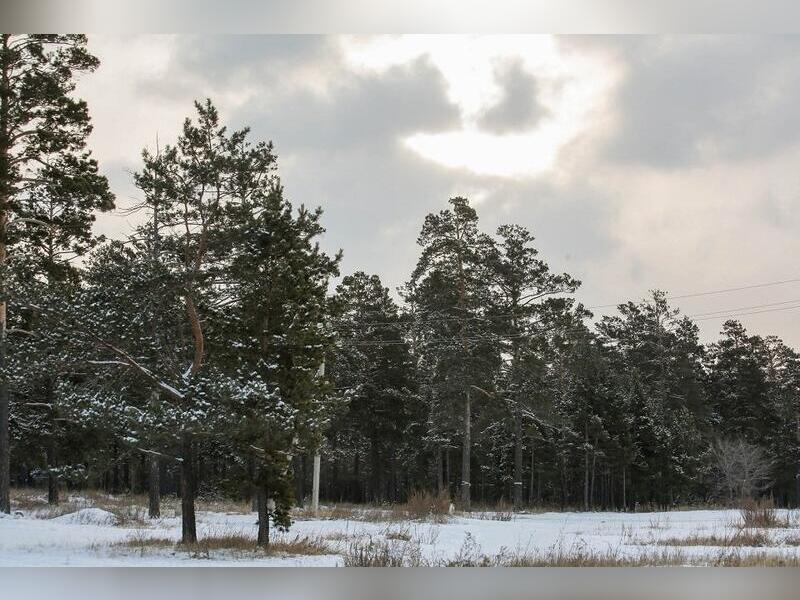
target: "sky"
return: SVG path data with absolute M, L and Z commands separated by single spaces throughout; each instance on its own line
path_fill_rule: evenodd
M 566 271 L 583 282 L 577 297 L 598 315 L 614 313 L 613 304 L 646 297 L 649 290 L 661 289 L 677 297 L 671 303 L 698 320 L 704 341 L 715 339 L 730 308 L 753 334 L 776 335 L 800 349 L 800 281 L 766 285 L 800 278 L 800 117 L 800 36 L 514 36 L 116 35 L 89 37 L 89 46 L 102 62 L 96 73 L 82 76 L 76 92 L 88 102 L 94 125 L 90 145 L 117 196 L 118 212 L 99 216 L 95 229 L 109 237 L 124 237 L 142 216 L 123 211 L 142 197 L 131 182 L 143 148 L 173 142 L 195 99 L 212 98 L 229 127 L 251 126 L 253 138 L 274 141 L 286 195 L 295 204 L 323 207 L 324 249 L 344 251 L 342 274 L 360 270 L 378 274 L 392 291 L 407 280 L 419 253 L 416 241 L 425 214 L 446 208 L 450 196 L 467 196 L 478 211 L 482 229 L 491 234 L 502 223 L 517 223 L 531 229 L 542 257 L 557 271 Z M 697 296 L 693 293 L 750 287 L 743 290 Z

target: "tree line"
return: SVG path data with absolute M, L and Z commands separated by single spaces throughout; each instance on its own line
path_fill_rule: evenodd
M 340 257 L 321 250 L 322 211 L 293 205 L 284 195 L 272 142 L 253 140 L 249 129 L 228 130 L 211 101 L 198 102 L 174 142 L 144 153 L 133 179 L 140 193 L 141 224 L 116 241 L 92 234 L 95 213 L 114 208 L 114 196 L 86 146 L 91 125 L 87 104 L 73 97 L 75 77 L 99 66 L 80 35 L 1 35 L 0 54 L 0 511 L 10 512 L 10 485 L 46 485 L 53 504 L 64 487 L 96 486 L 115 492 L 149 493 L 151 516 L 159 516 L 161 493 L 180 493 L 184 543 L 196 541 L 195 498 L 221 496 L 251 499 L 258 514 L 260 545 L 269 543 L 270 527 L 288 528 L 292 505 L 302 504 L 309 491 L 311 456 L 321 454 L 321 496 L 328 501 L 401 502 L 416 488 L 450 494 L 463 508 L 504 499 L 514 504 L 626 510 L 647 504 L 664 507 L 770 493 L 783 505 L 800 503 L 800 356 L 777 338 L 751 335 L 735 320 L 725 321 L 718 342 L 701 344 L 696 323 L 670 306 L 665 293 L 618 305 L 616 314 L 597 320 L 576 298 L 581 283 L 569 274 L 552 272 L 526 227 L 508 223 L 487 234 L 467 198 L 453 197 L 443 210 L 425 216 L 418 240 L 419 258 L 396 300 L 377 275 L 357 272 L 339 278 Z

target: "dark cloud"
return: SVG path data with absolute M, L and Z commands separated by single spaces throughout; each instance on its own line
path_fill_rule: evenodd
M 446 98 L 445 85 L 440 73 L 422 58 L 412 63 L 394 67 L 380 74 L 361 74 L 345 71 L 323 96 L 309 89 L 301 89 L 270 97 L 266 95 L 257 97 L 236 113 L 236 118 L 251 124 L 255 133 L 272 137 L 283 148 L 292 151 L 301 149 L 343 152 L 353 146 L 376 145 L 375 151 L 383 151 L 395 144 L 406 135 L 419 130 L 434 131 L 446 130 L 459 124 L 458 110 Z
M 183 97 L 187 94 L 200 97 L 208 93 L 203 87 L 219 89 L 256 85 L 264 88 L 267 93 L 278 92 L 285 87 L 295 72 L 304 65 L 337 65 L 341 58 L 338 44 L 333 37 L 309 35 L 193 35 L 178 37 L 169 66 L 160 76 L 140 79 L 137 83 L 139 91 L 148 96 L 174 99 Z
M 626 65 L 626 75 L 615 104 L 621 125 L 604 150 L 615 160 L 672 168 L 720 160 L 738 160 L 763 157 L 800 141 L 800 111 L 795 110 L 800 102 L 800 37 L 682 36 L 677 38 L 639 37 L 607 40 L 608 45 L 616 48 Z
M 521 61 L 517 60 L 504 61 L 497 65 L 495 73 L 497 82 L 503 89 L 503 97 L 498 103 L 487 110 L 478 121 L 478 125 L 482 128 L 498 134 L 528 130 L 534 127 L 541 118 L 547 114 L 546 109 L 540 105 L 537 99 L 537 80 L 533 75 L 526 71 Z

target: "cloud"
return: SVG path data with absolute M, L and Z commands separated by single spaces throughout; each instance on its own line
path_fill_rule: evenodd
M 487 108 L 478 119 L 477 124 L 480 129 L 498 134 L 502 134 L 522 130 L 529 130 L 537 125 L 541 118 L 548 114 L 548 110 L 538 102 L 537 97 L 539 93 L 537 79 L 526 71 L 521 61 L 518 59 L 502 61 L 495 68 L 497 82 L 502 89 L 502 99 L 493 106 Z
M 791 146 L 800 140 L 800 113 L 795 108 L 800 100 L 800 37 L 705 36 L 653 37 L 647 36 L 625 41 L 616 47 L 626 62 L 626 75 L 615 104 L 621 126 L 605 148 L 610 157 L 621 162 L 676 168 L 700 163 L 709 164 L 717 161 L 758 159 Z
M 473 197 L 484 229 L 491 232 L 501 223 L 515 222 L 531 229 L 543 257 L 557 270 L 566 270 L 583 281 L 580 299 L 590 306 L 635 299 L 658 287 L 677 294 L 796 277 L 790 258 L 799 255 L 800 184 L 795 175 L 800 158 L 800 40 L 793 38 L 680 36 L 676 37 L 418 36 L 359 37 L 315 36 L 91 36 L 90 43 L 103 62 L 100 69 L 80 82 L 79 93 L 88 100 L 95 127 L 91 143 L 124 207 L 137 199 L 129 173 L 139 167 L 141 147 L 173 141 L 195 98 L 212 97 L 230 127 L 251 126 L 254 138 L 274 140 L 286 193 L 293 203 L 324 207 L 325 249 L 345 249 L 344 273 L 359 269 L 380 274 L 390 289 L 405 282 L 417 258 L 416 239 L 425 214 L 443 209 L 449 196 Z M 689 313 L 790 299 L 791 287 L 736 295 L 683 300 L 675 303 Z M 742 318 L 755 332 L 776 333 L 800 345 L 800 324 L 795 325 L 789 311 Z M 121 237 L 137 221 L 137 215 L 99 216 L 98 232 Z M 714 337 L 719 321 L 703 321 L 703 336 Z

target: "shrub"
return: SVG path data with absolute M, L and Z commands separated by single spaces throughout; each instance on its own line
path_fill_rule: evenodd
M 748 500 L 744 501 L 739 511 L 742 520 L 741 527 L 748 528 L 786 528 L 790 526 L 788 517 L 781 517 L 775 507 L 772 498 L 766 498 L 758 500 Z

